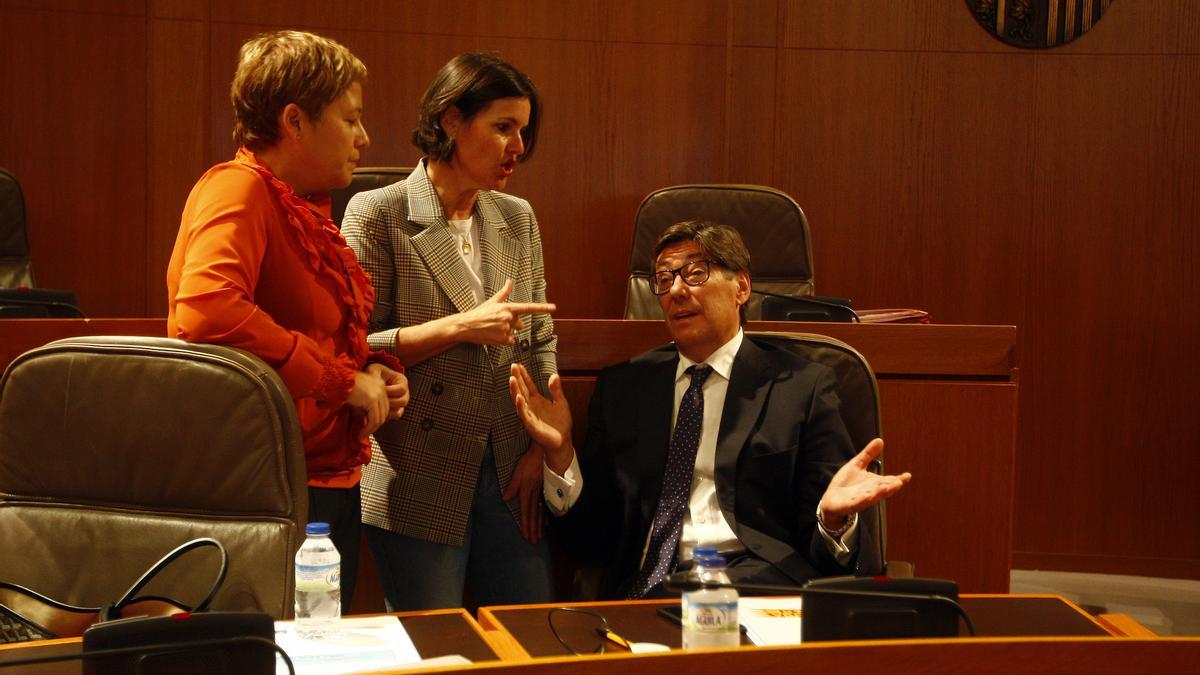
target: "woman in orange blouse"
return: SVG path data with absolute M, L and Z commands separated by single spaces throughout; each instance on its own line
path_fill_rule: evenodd
M 211 168 L 198 182 L 187 200 L 167 276 L 169 300 L 168 335 L 193 342 L 217 343 L 251 351 L 276 369 L 294 399 L 304 440 L 309 489 L 309 520 L 329 522 L 342 560 L 342 595 L 347 606 L 353 600 L 360 532 L 359 482 L 362 466 L 369 458 L 368 436 L 387 419 L 399 417 L 408 401 L 407 381 L 394 357 L 368 350 L 366 335 L 374 294 L 369 280 L 330 217 L 329 190 L 348 185 L 360 151 L 370 143 L 361 121 L 365 66 L 341 44 L 312 34 L 285 31 L 256 37 L 243 44 L 231 92 L 236 121 L 233 136 L 240 146 L 234 159 Z

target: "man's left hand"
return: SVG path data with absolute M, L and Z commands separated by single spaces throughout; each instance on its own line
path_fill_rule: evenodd
M 821 499 L 820 508 L 825 529 L 835 531 L 841 528 L 851 516 L 896 493 L 911 480 L 911 473 L 907 472 L 897 475 L 878 475 L 869 471 L 868 466 L 881 453 L 884 446 L 882 439 L 875 438 L 862 451 L 840 468 L 834 476 Z

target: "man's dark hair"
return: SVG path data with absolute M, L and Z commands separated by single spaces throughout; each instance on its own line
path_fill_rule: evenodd
M 664 249 L 676 243 L 686 241 L 695 241 L 704 252 L 707 258 L 723 267 L 728 278 L 742 271 L 750 274 L 750 255 L 741 236 L 736 229 L 726 224 L 701 220 L 689 220 L 676 223 L 667 228 L 659 237 L 654 247 L 651 262 L 651 270 L 654 270 L 657 259 Z M 742 325 L 746 323 L 746 303 L 739 308 Z

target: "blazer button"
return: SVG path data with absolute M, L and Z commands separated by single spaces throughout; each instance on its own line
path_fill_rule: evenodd
M 430 390 L 432 394 L 436 396 L 440 396 L 443 392 L 444 388 L 442 383 L 438 382 L 431 385 Z
M 520 342 L 520 349 L 526 351 L 530 349 L 530 342 L 528 338 L 523 338 Z
M 430 431 L 434 426 L 434 421 L 430 418 L 426 418 L 421 421 L 420 426 L 422 430 L 426 431 Z

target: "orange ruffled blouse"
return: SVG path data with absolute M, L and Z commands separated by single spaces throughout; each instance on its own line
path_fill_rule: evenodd
M 368 277 L 331 219 L 328 194 L 309 201 L 294 194 L 290 187 L 278 179 L 245 147 L 233 161 L 214 166 L 197 182 L 187 201 L 167 274 L 169 308 L 168 335 L 192 342 L 214 343 L 240 348 L 256 354 L 277 371 L 295 401 L 304 442 L 310 487 L 351 487 L 359 482 L 362 467 L 370 458 L 370 445 L 356 437 L 366 421 L 346 404 L 356 375 L 369 361 L 380 361 L 399 371 L 401 367 L 392 356 L 367 348 L 366 335 L 375 296 Z

